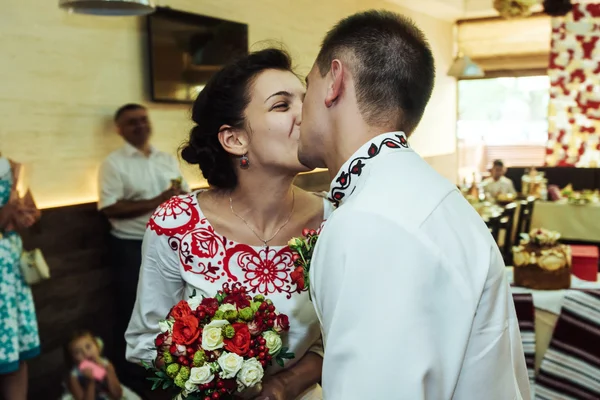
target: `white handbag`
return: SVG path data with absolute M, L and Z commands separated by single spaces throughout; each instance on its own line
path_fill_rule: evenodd
M 24 279 L 29 285 L 33 285 L 50 278 L 50 273 L 49 268 L 40 249 L 35 249 L 30 251 L 23 251 L 21 258 L 21 271 Z

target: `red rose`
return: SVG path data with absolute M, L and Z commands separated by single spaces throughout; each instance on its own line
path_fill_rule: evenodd
M 250 300 L 247 295 L 239 293 L 237 294 L 231 294 L 226 297 L 223 299 L 223 303 L 227 303 L 232 304 L 236 306 L 238 310 L 241 309 L 245 308 L 250 306 Z
M 182 300 L 179 303 L 172 308 L 168 316 L 168 317 L 172 317 L 176 319 L 176 320 L 185 316 L 191 315 L 192 311 L 189 305 L 186 301 Z
M 157 348 L 163 346 L 164 342 L 165 342 L 164 335 L 164 334 L 160 333 L 155 340 L 155 345 Z
M 219 304 L 217 300 L 213 298 L 204 298 L 200 304 L 202 306 L 207 308 L 205 309 L 212 310 L 213 315 L 218 309 L 219 307 Z
M 230 339 L 224 339 L 224 345 L 225 349 L 229 351 L 237 354 L 240 356 L 244 356 L 249 350 L 251 342 L 251 337 L 249 329 L 247 325 L 243 323 L 234 323 L 232 325 L 235 330 L 235 335 Z
M 290 275 L 290 277 L 292 281 L 292 283 L 296 284 L 299 290 L 304 290 L 305 288 L 304 271 L 303 267 L 297 267 Z
M 283 314 L 279 314 L 276 319 L 274 327 L 275 331 L 279 333 L 286 331 L 288 331 L 290 326 L 289 323 L 289 319 L 287 315 Z
M 192 315 L 186 315 L 176 320 L 173 326 L 173 331 L 172 335 L 174 343 L 180 345 L 187 345 L 192 343 L 197 340 L 200 334 L 199 323 L 198 319 Z

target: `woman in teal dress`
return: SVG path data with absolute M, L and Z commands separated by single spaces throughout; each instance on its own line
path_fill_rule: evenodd
M 8 159 L 0 157 L 0 398 L 15 400 L 26 400 L 28 383 L 27 368 L 25 361 L 38 355 L 40 351 L 40 344 L 35 310 L 30 287 L 23 279 L 20 268 L 20 260 L 22 249 L 21 237 L 13 229 L 18 222 L 17 214 L 22 212 L 23 203 L 14 194 L 12 169 Z

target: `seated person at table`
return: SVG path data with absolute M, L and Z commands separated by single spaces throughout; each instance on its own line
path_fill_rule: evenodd
M 485 194 L 488 194 L 494 198 L 498 197 L 500 195 L 515 195 L 516 193 L 513 183 L 510 179 L 504 176 L 506 171 L 504 164 L 501 160 L 495 160 L 490 171 L 491 175 L 482 182 Z

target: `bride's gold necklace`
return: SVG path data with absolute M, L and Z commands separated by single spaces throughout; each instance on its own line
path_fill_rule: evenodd
M 286 220 L 275 232 L 270 238 L 266 239 L 260 236 L 256 231 L 243 217 L 236 213 L 233 207 L 233 203 L 231 195 L 229 196 L 230 208 L 231 212 L 237 217 L 245 223 L 245 224 L 258 239 L 263 242 L 265 247 L 268 247 L 268 243 L 274 239 L 279 233 L 290 221 L 294 211 L 295 205 L 295 192 L 296 191 L 292 190 L 292 207 L 290 212 Z

